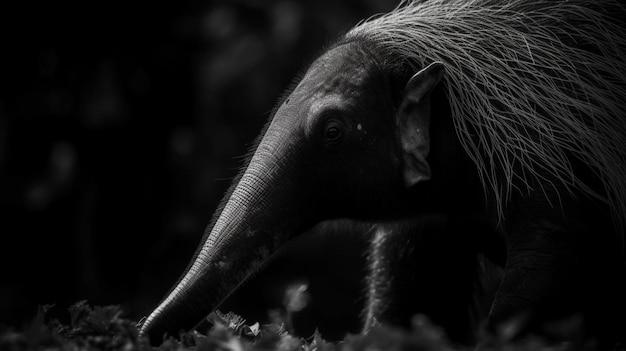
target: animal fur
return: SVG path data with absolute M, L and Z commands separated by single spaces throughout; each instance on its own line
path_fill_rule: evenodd
M 546 178 L 557 179 L 571 194 L 575 190 L 607 202 L 611 208 L 616 228 L 623 238 L 626 225 L 626 31 L 626 9 L 615 0 L 572 0 L 568 1 L 540 0 L 431 0 L 427 1 L 404 1 L 392 12 L 364 21 L 347 33 L 346 40 L 365 39 L 375 43 L 385 51 L 402 58 L 418 69 L 434 61 L 443 61 L 446 66 L 445 87 L 459 140 L 477 167 L 485 190 L 493 194 L 499 214 L 503 215 L 512 191 L 529 192 L 539 183 L 558 188 Z M 594 188 L 574 172 L 574 163 L 586 165 L 602 183 L 600 189 Z

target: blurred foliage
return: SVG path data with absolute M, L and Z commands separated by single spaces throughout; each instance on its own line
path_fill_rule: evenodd
M 0 172 L 0 323 L 15 325 L 26 322 L 40 304 L 51 303 L 66 305 L 83 298 L 101 304 L 120 303 L 136 318 L 148 313 L 182 272 L 242 158 L 268 117 L 276 100 L 293 79 L 328 43 L 363 18 L 393 8 L 396 1 L 271 0 L 203 1 L 192 0 L 164 3 L 141 1 L 80 2 L 63 0 L 52 2 L 4 2 L 0 7 Z
M 174 351 L 196 350 L 201 351 L 217 350 L 224 351 L 341 351 L 377 350 L 400 351 L 440 351 L 469 350 L 473 348 L 451 344 L 441 329 L 422 316 L 416 316 L 411 330 L 399 329 L 381 325 L 375 325 L 364 335 L 348 335 L 340 342 L 328 342 L 317 332 L 307 338 L 295 337 L 278 324 L 247 325 L 243 318 L 231 312 L 225 314 L 215 313 L 208 317 L 213 324 L 205 334 L 197 331 L 181 332 L 178 338 L 167 337 L 159 347 L 150 346 L 146 339 L 138 337 L 136 322 L 123 317 L 123 310 L 118 306 L 98 306 L 92 307 L 83 301 L 71 306 L 64 318 L 70 320 L 69 324 L 64 324 L 59 318 L 50 316 L 53 306 L 43 306 L 32 321 L 21 330 L 9 329 L 0 330 L 0 349 L 10 351 L 33 350 L 118 350 L 122 351 L 145 350 Z M 549 344 L 539 338 L 530 338 L 515 342 L 499 338 L 487 338 L 480 350 L 506 350 L 510 351 L 525 350 L 594 350 L 593 344 L 576 345 L 567 343 Z

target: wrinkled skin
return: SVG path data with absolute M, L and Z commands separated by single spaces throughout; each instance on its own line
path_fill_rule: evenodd
M 233 183 L 186 272 L 168 295 L 143 324 L 140 332 L 158 344 L 164 334 L 176 335 L 179 329 L 190 329 L 218 306 L 268 258 L 293 238 L 319 222 L 339 218 L 384 223 L 403 223 L 419 216 L 445 218 L 444 224 L 430 225 L 381 224 L 377 233 L 385 245 L 371 248 L 370 264 L 385 267 L 386 274 L 370 274 L 368 305 L 364 310 L 366 328 L 373 319 L 406 326 L 411 315 L 428 304 L 405 305 L 411 297 L 401 295 L 393 277 L 406 275 L 415 278 L 409 285 L 416 289 L 420 278 L 405 272 L 417 272 L 415 254 L 392 254 L 406 247 L 397 247 L 398 239 L 421 246 L 421 238 L 432 238 L 436 232 L 446 233 L 469 228 L 483 234 L 474 237 L 480 245 L 467 245 L 468 255 L 447 256 L 462 272 L 467 263 L 475 264 L 477 255 L 484 254 L 504 267 L 504 277 L 490 307 L 487 323 L 494 329 L 502 322 L 521 313 L 529 312 L 532 316 L 521 330 L 536 331 L 543 321 L 582 312 L 590 321 L 611 320 L 622 311 L 618 305 L 623 287 L 623 259 L 606 208 L 583 196 L 571 197 L 564 191 L 548 193 L 539 190 L 514 197 L 510 202 L 504 222 L 500 221 L 478 178 L 476 169 L 459 144 L 440 82 L 446 70 L 442 63 L 435 63 L 417 72 L 398 63 L 377 62 L 375 48 L 366 43 L 354 42 L 335 46 L 313 63 L 301 81 L 275 112 L 248 164 Z M 472 285 L 478 274 L 472 273 L 464 287 Z M 613 339 L 612 326 L 600 328 Z M 398 306 L 411 306 L 406 313 L 398 313 Z M 435 250 L 446 251 L 445 245 L 434 245 Z M 454 331 L 463 340 L 466 331 Z M 453 289 L 450 284 L 440 289 Z

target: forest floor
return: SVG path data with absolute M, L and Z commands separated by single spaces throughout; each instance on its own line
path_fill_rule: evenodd
M 29 350 L 111 350 L 132 351 L 136 350 L 183 351 L 189 350 L 206 351 L 267 351 L 271 350 L 286 351 L 305 351 L 410 350 L 469 350 L 476 349 L 451 344 L 441 329 L 431 323 L 425 318 L 416 318 L 412 330 L 408 331 L 379 325 L 374 327 L 365 335 L 349 335 L 341 342 L 327 342 L 317 333 L 308 338 L 293 337 L 282 325 L 274 324 L 260 325 L 256 323 L 250 325 L 241 317 L 232 313 L 213 313 L 208 318 L 213 325 L 205 334 L 195 331 L 181 334 L 178 339 L 171 337 L 167 339 L 158 347 L 150 346 L 146 339 L 138 337 L 137 322 L 124 318 L 124 311 L 118 306 L 90 306 L 85 300 L 70 306 L 61 318 L 53 317 L 51 311 L 57 308 L 50 305 L 42 306 L 31 322 L 19 330 L 6 327 L 0 329 L 0 350 L 14 351 Z M 594 344 L 575 345 L 568 343 L 561 343 L 550 345 L 540 338 L 531 338 L 514 343 L 502 337 L 489 339 L 480 350 L 594 350 Z

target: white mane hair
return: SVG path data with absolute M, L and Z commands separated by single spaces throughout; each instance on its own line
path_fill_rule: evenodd
M 392 12 L 364 20 L 345 35 L 347 40 L 362 38 L 408 61 L 417 70 L 434 61 L 442 61 L 446 67 L 444 84 L 458 138 L 478 169 L 485 191 L 492 190 L 501 217 L 513 189 L 522 193 L 531 191 L 537 184 L 545 194 L 545 185 L 556 187 L 549 179 L 557 179 L 572 195 L 574 189 L 607 202 L 610 206 L 617 230 L 623 240 L 626 218 L 626 9 L 616 0 L 442 0 L 412 1 L 403 0 Z M 587 166 L 603 184 L 604 191 L 596 191 L 574 173 L 572 160 Z

